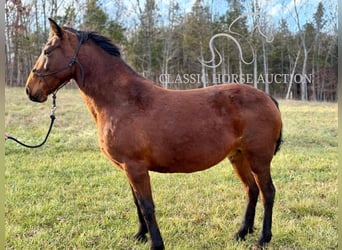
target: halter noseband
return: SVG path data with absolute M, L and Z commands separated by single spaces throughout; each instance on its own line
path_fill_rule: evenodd
M 81 71 L 82 86 L 84 86 L 85 77 L 83 65 L 82 67 L 81 63 L 77 60 L 77 56 L 80 50 L 81 46 L 87 39 L 87 38 L 84 34 L 84 33 L 77 32 L 77 35 L 79 42 L 74 54 L 71 58 L 69 64 L 65 67 L 59 70 L 44 74 L 39 71 L 35 69 L 32 70 L 32 73 L 39 78 L 40 76 L 49 88 L 51 92 L 56 92 L 61 88 L 69 82 L 67 81 L 65 82 L 58 87 L 55 91 L 51 91 L 50 87 L 47 83 L 45 79 L 45 77 L 57 74 L 64 71 L 69 69 L 71 73 L 71 77 L 73 75 L 72 70 L 72 68 L 76 62 L 77 66 L 78 65 Z

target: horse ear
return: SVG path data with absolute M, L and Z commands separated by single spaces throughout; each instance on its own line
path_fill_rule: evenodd
M 63 36 L 63 31 L 62 29 L 53 19 L 49 18 L 48 19 L 50 23 L 50 32 L 56 35 L 60 38 L 64 37 Z

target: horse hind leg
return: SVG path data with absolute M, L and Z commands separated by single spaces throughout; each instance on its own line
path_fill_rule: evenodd
M 264 207 L 264 214 L 262 232 L 258 242 L 259 245 L 262 246 L 266 243 L 270 242 L 272 237 L 272 231 L 271 233 L 272 223 L 272 219 L 273 207 L 275 195 L 275 187 L 274 187 L 270 173 L 270 164 L 268 164 L 262 169 L 264 170 L 259 172 L 257 171 L 253 171 L 254 176 L 257 184 L 261 192 L 261 197 Z
M 238 240 L 245 240 L 245 236 L 250 233 L 253 233 L 254 229 L 255 210 L 258 199 L 259 189 L 256 183 L 253 175 L 251 169 L 249 161 L 248 161 L 240 150 L 238 150 L 232 154 L 228 157 L 233 166 L 236 173 L 242 182 L 247 195 L 248 200 L 242 224 L 238 232 L 236 233 L 235 238 Z

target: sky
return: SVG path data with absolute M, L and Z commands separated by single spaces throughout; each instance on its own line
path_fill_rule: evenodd
M 316 11 L 319 2 L 322 1 L 325 7 L 325 12 L 329 17 L 331 19 L 337 18 L 337 0 L 244 0 L 245 12 L 247 14 L 251 12 L 251 7 L 253 3 L 258 2 L 263 12 L 267 14 L 274 27 L 278 27 L 280 19 L 284 18 L 288 23 L 289 28 L 294 32 L 298 31 L 295 15 L 295 4 L 296 4 L 299 15 L 301 26 L 308 22 L 313 20 L 313 15 Z M 126 26 L 134 24 L 137 20 L 137 2 L 139 1 L 142 8 L 146 0 L 99 0 L 102 4 L 102 6 L 107 14 L 113 19 L 120 22 Z M 209 5 L 215 15 L 221 15 L 226 12 L 228 7 L 227 0 L 201 0 L 207 5 Z M 161 18 L 165 17 L 166 19 L 171 0 L 155 0 L 156 3 L 161 13 Z M 175 0 L 186 13 L 191 11 L 191 9 L 196 0 Z M 73 0 L 59 0 L 58 2 L 62 4 L 59 9 L 62 16 L 63 11 L 63 5 L 66 6 L 75 1 Z M 118 9 L 119 3 L 125 7 Z M 80 2 L 86 3 L 86 0 L 81 0 Z M 23 0 L 23 2 L 29 1 L 31 0 Z
M 252 3 L 257 1 L 260 6 L 273 22 L 276 27 L 279 23 L 282 17 L 288 22 L 290 28 L 296 31 L 295 14 L 295 4 L 297 7 L 300 21 L 302 25 L 309 21 L 313 21 L 313 15 L 316 11 L 319 2 L 323 1 L 324 5 L 330 5 L 326 7 L 326 11 L 332 9 L 332 6 L 337 5 L 337 0 L 246 0 L 244 3 L 246 9 L 246 13 L 250 12 Z M 212 11 L 216 14 L 224 14 L 228 7 L 227 0 L 202 0 L 212 7 Z M 126 7 L 125 14 L 125 21 L 127 24 L 128 19 L 132 18 L 132 19 L 136 18 L 137 0 L 125 0 L 124 3 Z M 170 4 L 170 0 L 155 0 L 163 16 L 167 17 L 167 12 Z M 186 12 L 190 12 L 192 7 L 196 0 L 177 0 L 181 7 Z M 115 12 L 115 1 L 111 0 L 102 0 L 104 6 L 108 14 Z M 144 4 L 145 0 L 139 0 L 142 7 Z

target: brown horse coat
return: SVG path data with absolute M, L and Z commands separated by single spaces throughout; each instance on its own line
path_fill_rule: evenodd
M 168 91 L 152 85 L 144 81 L 130 91 L 132 103 L 126 102 L 119 104 L 126 106 L 124 113 L 115 103 L 111 112 L 106 112 L 110 115 L 99 115 L 94 111 L 99 131 L 100 144 L 103 151 L 120 166 L 127 161 L 139 161 L 149 170 L 160 172 L 192 172 L 202 170 L 215 165 L 226 157 L 233 154 L 238 150 L 242 150 L 249 154 L 262 151 L 265 155 L 272 156 L 275 151 L 275 145 L 265 145 L 263 140 L 258 140 L 257 135 L 268 141 L 278 139 L 281 123 L 274 124 L 273 133 L 270 132 L 271 128 L 266 129 L 273 120 L 280 120 L 279 112 L 273 102 L 260 91 L 256 91 L 250 86 L 239 84 L 222 85 L 199 90 L 179 91 Z M 274 115 L 265 116 L 265 113 Z M 90 110 L 96 110 L 92 106 Z M 259 104 L 263 108 L 258 108 Z

